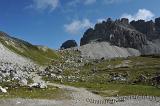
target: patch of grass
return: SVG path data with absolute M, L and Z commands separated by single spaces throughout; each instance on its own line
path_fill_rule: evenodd
M 64 84 L 77 87 L 82 87 L 86 88 L 94 93 L 95 92 L 100 95 L 105 96 L 115 96 L 117 95 L 122 96 L 137 95 L 144 96 L 142 95 L 155 96 L 160 96 L 160 89 L 157 88 L 152 86 L 139 85 L 135 85 L 119 84 L 107 84 L 91 83 L 86 83 L 88 82 L 84 83 L 83 82 L 79 83 L 81 82 L 74 83 L 76 82 L 72 83 L 67 83 L 69 82 L 65 83 Z

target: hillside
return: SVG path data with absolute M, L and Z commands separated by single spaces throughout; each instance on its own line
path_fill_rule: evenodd
M 57 59 L 58 58 L 58 54 L 53 50 L 46 47 L 33 45 L 27 42 L 10 36 L 3 32 L 0 32 L 0 39 L 1 47 L 3 44 L 3 48 L 6 48 L 2 50 L 8 49 L 13 52 L 15 52 L 11 54 L 17 54 L 29 59 L 37 63 L 42 65 L 46 64 L 53 59 Z M 14 59 L 10 59 L 13 60 L 17 59 L 19 58 L 17 56 L 11 56 L 13 55 L 6 54 L 6 56 L 11 58 L 13 57 Z M 5 55 L 2 55 L 1 53 L 1 59 L 5 58 Z M 14 57 L 17 57 L 18 58 L 16 58 Z M 0 51 L 2 51 L 1 49 Z

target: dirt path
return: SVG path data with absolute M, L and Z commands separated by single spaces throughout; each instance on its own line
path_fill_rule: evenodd
M 82 88 L 78 88 L 70 86 L 63 85 L 51 83 L 48 83 L 48 85 L 50 85 L 55 86 L 68 91 L 70 92 L 70 95 L 72 99 L 70 100 L 70 106 L 99 106 L 96 104 L 92 104 L 88 102 L 87 103 L 87 98 L 91 98 L 90 99 L 92 98 L 96 100 L 103 100 L 103 98 L 101 96 L 94 94 L 89 91 L 85 90 L 87 89 Z M 102 106 L 106 106 L 106 104 L 104 105 L 99 105 Z M 69 106 L 69 105 L 65 105 L 68 106 Z

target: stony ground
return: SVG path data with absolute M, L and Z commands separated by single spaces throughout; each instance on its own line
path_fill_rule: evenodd
M 98 95 L 94 94 L 87 90 L 83 88 L 79 88 L 63 85 L 51 83 L 45 83 L 48 85 L 55 86 L 59 88 L 63 89 L 69 92 L 71 99 L 61 100 L 52 100 L 34 99 L 24 99 L 20 98 L 10 99 L 6 99 L 0 100 L 0 106 L 107 106 L 105 105 L 110 106 L 160 106 L 160 102 L 147 100 L 136 100 L 138 99 L 127 100 L 123 102 L 120 102 L 112 104 L 108 103 L 109 104 L 97 104 L 86 101 L 86 99 L 102 100 L 106 99 Z M 1 61 L 6 61 L 10 63 L 17 63 L 18 65 L 22 65 L 29 64 L 31 61 L 16 54 L 12 52 L 8 49 L 4 47 L 4 46 L 0 44 L 0 55 Z M 36 74 L 35 72 L 31 72 L 30 75 L 34 76 L 33 79 L 34 82 L 43 82 L 45 81 L 41 80 L 41 77 L 37 75 Z M 119 56 L 122 57 L 131 56 L 127 53 L 131 53 L 126 50 L 124 50 L 128 52 L 126 53 L 120 52 L 121 54 L 125 54 L 125 56 Z M 113 48 L 109 49 L 112 51 L 116 51 L 117 49 L 118 48 L 112 49 Z M 136 50 L 133 54 L 135 53 L 137 56 L 138 52 Z M 113 54 L 117 56 L 119 54 Z M 105 57 L 103 54 L 102 55 L 102 57 Z M 94 55 L 93 53 L 93 57 L 95 57 Z M 94 49 L 91 50 L 95 51 Z M 97 50 L 100 51 L 102 50 Z M 121 52 L 121 49 L 120 50 Z
M 95 102 L 97 103 L 92 103 L 87 100 L 88 99 L 94 100 L 101 101 L 105 100 L 106 98 L 100 96 L 92 93 L 84 88 L 78 88 L 70 86 L 58 84 L 46 82 L 46 85 L 53 86 L 57 87 L 66 91 L 69 92 L 69 97 L 70 95 L 71 99 L 55 100 L 36 99 L 24 99 L 20 98 L 10 99 L 4 99 L 0 100 L 0 106 L 107 106 L 105 105 L 110 106 L 159 106 L 160 104 L 160 102 L 154 101 L 156 100 L 150 101 L 152 100 L 137 100 L 139 99 L 126 100 L 123 102 L 119 102 L 111 104 L 112 103 L 101 103 Z M 41 77 L 36 74 L 37 73 L 32 72 L 34 82 L 44 82 Z M 107 99 L 111 99 L 113 98 L 109 98 Z M 160 101 L 160 99 L 158 99 L 159 101 Z
M 123 102 L 111 103 L 101 103 L 101 104 L 97 102 L 96 103 L 92 103 L 87 100 L 88 98 L 91 99 L 98 100 L 102 100 L 107 99 L 92 93 L 83 88 L 79 88 L 63 85 L 51 83 L 48 83 L 48 85 L 52 85 L 58 87 L 62 89 L 64 89 L 69 92 L 72 99 L 68 100 L 51 100 L 33 99 L 22 99 L 20 98 L 16 99 L 12 99 L 0 100 L 0 106 L 107 106 L 105 105 L 110 106 L 160 106 L 160 98 L 154 99 L 148 100 L 150 99 L 127 99 Z

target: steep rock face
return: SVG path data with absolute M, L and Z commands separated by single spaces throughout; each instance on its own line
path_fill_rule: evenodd
M 78 46 L 75 40 L 68 40 L 66 41 L 62 44 L 60 48 L 63 49 L 72 48 L 73 47 L 77 47 Z
M 142 46 L 147 44 L 147 40 L 145 35 L 135 30 L 129 23 L 128 19 L 122 18 L 124 19 L 113 21 L 109 18 L 106 22 L 104 21 L 95 25 L 94 29 L 91 28 L 87 30 L 84 34 L 84 35 L 81 39 L 80 46 L 87 44 L 91 42 L 100 42 L 104 41 L 109 42 L 113 45 L 115 45 L 121 47 L 131 48 L 140 49 L 144 47 Z
M 159 40 L 160 36 L 160 18 L 156 18 L 154 23 L 151 19 L 151 21 L 137 20 L 139 21 L 132 21 L 130 24 L 137 30 L 146 35 L 148 40 L 150 40 L 150 41 L 158 38 Z
M 134 28 L 144 34 L 148 34 L 146 33 L 150 34 L 148 33 L 153 33 L 154 29 L 154 25 L 153 21 L 144 22 L 146 21 L 144 20 L 140 20 L 136 21 L 133 21 L 130 23 L 133 27 L 134 25 Z
M 156 18 L 155 21 L 155 26 L 156 32 L 158 36 L 159 39 L 160 37 L 160 18 Z

